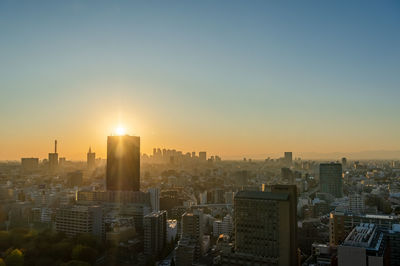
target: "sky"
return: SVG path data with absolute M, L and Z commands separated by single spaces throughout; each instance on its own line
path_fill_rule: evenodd
M 264 158 L 292 150 L 295 154 L 376 151 L 400 151 L 400 3 L 395 1 L 121 1 L 10 1 L 0 1 L 0 160 L 14 160 L 23 157 L 45 158 L 53 149 L 54 138 L 58 140 L 60 156 L 75 160 L 83 160 L 90 145 L 99 157 L 106 157 L 106 138 L 121 124 L 128 134 L 141 136 L 141 152 L 151 153 L 153 147 L 172 148 L 186 152 L 206 150 L 223 158 Z

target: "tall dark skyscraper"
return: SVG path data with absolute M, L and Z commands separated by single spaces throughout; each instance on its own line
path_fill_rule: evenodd
M 291 165 L 292 163 L 293 158 L 292 157 L 292 152 L 285 152 L 284 154 L 284 158 L 285 162 L 287 165 Z
M 140 137 L 125 135 L 123 136 L 109 136 L 107 142 L 107 167 L 106 182 L 107 190 L 116 191 L 140 191 Z
M 91 147 L 90 147 L 88 152 L 87 155 L 87 166 L 89 170 L 94 169 L 95 165 L 95 153 L 91 151 Z
M 343 196 L 343 192 L 342 185 L 343 187 L 342 170 L 342 165 L 339 163 L 327 163 L 325 164 L 320 164 L 320 188 L 321 192 L 326 193 L 328 193 L 338 198 L 342 197 Z
M 48 154 L 49 168 L 52 172 L 53 171 L 57 170 L 58 166 L 58 161 L 57 144 L 57 140 L 55 140 L 55 147 L 54 153 L 50 153 Z

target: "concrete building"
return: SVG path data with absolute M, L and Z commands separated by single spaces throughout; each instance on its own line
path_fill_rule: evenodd
M 366 224 L 362 223 L 354 228 L 341 245 L 338 246 L 338 266 L 352 266 L 356 265 L 363 266 L 380 266 L 387 265 L 388 259 L 385 240 L 384 237 L 384 233 L 379 230 L 375 224 Z
M 320 164 L 320 191 L 323 193 L 328 193 L 332 195 L 337 198 L 339 198 L 343 196 L 343 188 L 342 169 L 342 165 L 338 163 L 329 163 L 327 164 Z
M 354 227 L 359 225 L 362 223 L 367 223 L 374 224 L 381 229 L 391 229 L 394 224 L 398 224 L 400 222 L 400 218 L 397 216 L 388 215 L 362 214 L 355 214 L 348 212 L 334 211 L 330 213 L 329 229 L 330 241 L 330 245 L 336 246 L 342 243 Z
M 351 193 L 349 196 L 349 206 L 350 211 L 356 214 L 360 214 L 364 213 L 365 209 L 365 199 L 364 195 L 356 193 Z
M 56 171 L 58 168 L 58 161 L 57 144 L 57 140 L 55 140 L 55 148 L 54 153 L 49 153 L 48 156 L 49 170 L 52 171 Z
M 234 252 L 223 256 L 223 265 L 297 265 L 297 242 L 296 229 L 297 225 L 296 214 L 297 199 L 295 186 L 281 186 L 270 187 L 271 192 L 251 191 L 240 191 L 235 195 L 234 210 L 235 215 L 234 222 L 234 235 L 235 239 Z
M 180 239 L 176 248 L 175 249 L 175 253 L 174 257 L 175 263 L 178 266 L 185 266 L 192 265 L 193 263 L 197 258 L 196 252 L 197 248 L 197 240 L 190 238 L 184 238 Z
M 233 221 L 232 217 L 228 214 L 223 218 L 222 223 L 222 234 L 231 235 L 233 230 Z
M 198 210 L 194 210 L 191 214 L 187 212 L 182 215 L 181 230 L 181 238 L 176 249 L 176 259 L 177 265 L 190 265 L 194 262 L 198 260 L 202 255 L 203 249 L 203 215 L 202 211 Z M 190 264 L 179 264 L 182 263 L 189 263 L 190 260 Z
M 390 265 L 400 265 L 400 224 L 394 224 L 390 230 L 384 231 L 386 237 L 387 237 L 389 249 L 390 249 L 389 256 Z
M 87 154 L 87 167 L 89 170 L 93 170 L 95 168 L 96 164 L 96 162 L 95 153 L 91 151 L 91 147 L 89 147 L 89 150 Z
M 21 158 L 21 165 L 22 171 L 26 173 L 26 172 L 30 172 L 35 171 L 38 169 L 39 165 L 39 159 L 37 158 Z
M 99 239 L 105 239 L 105 232 L 102 209 L 101 206 L 72 206 L 70 207 L 64 207 L 57 210 L 56 215 L 56 231 L 65 233 L 67 236 L 72 237 L 78 234 L 89 233 L 93 235 Z
M 289 166 L 291 165 L 293 160 L 292 153 L 293 152 L 285 152 L 284 154 L 284 158 L 285 164 Z
M 153 212 L 158 212 L 160 209 L 160 189 L 158 188 L 149 188 L 148 191 L 150 195 L 150 199 L 151 207 Z
M 205 151 L 201 152 L 199 152 L 199 160 L 205 162 L 207 160 L 207 156 Z
M 107 142 L 107 159 L 106 182 L 107 191 L 140 191 L 140 137 L 126 135 L 124 136 L 109 136 Z
M 153 212 L 149 214 L 144 217 L 144 254 L 156 256 L 160 254 L 164 248 L 166 244 L 167 236 L 167 215 L 166 211 L 161 211 L 157 212 Z

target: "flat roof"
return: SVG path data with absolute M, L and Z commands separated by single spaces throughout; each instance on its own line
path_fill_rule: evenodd
M 274 192 L 251 191 L 240 191 L 236 194 L 235 198 L 244 199 L 251 199 L 270 200 L 279 200 L 284 201 L 289 199 L 289 195 L 288 193 Z

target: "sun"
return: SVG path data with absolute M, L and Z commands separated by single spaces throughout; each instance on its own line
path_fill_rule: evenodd
M 121 136 L 126 134 L 125 128 L 121 126 L 118 126 L 115 130 L 116 135 Z

